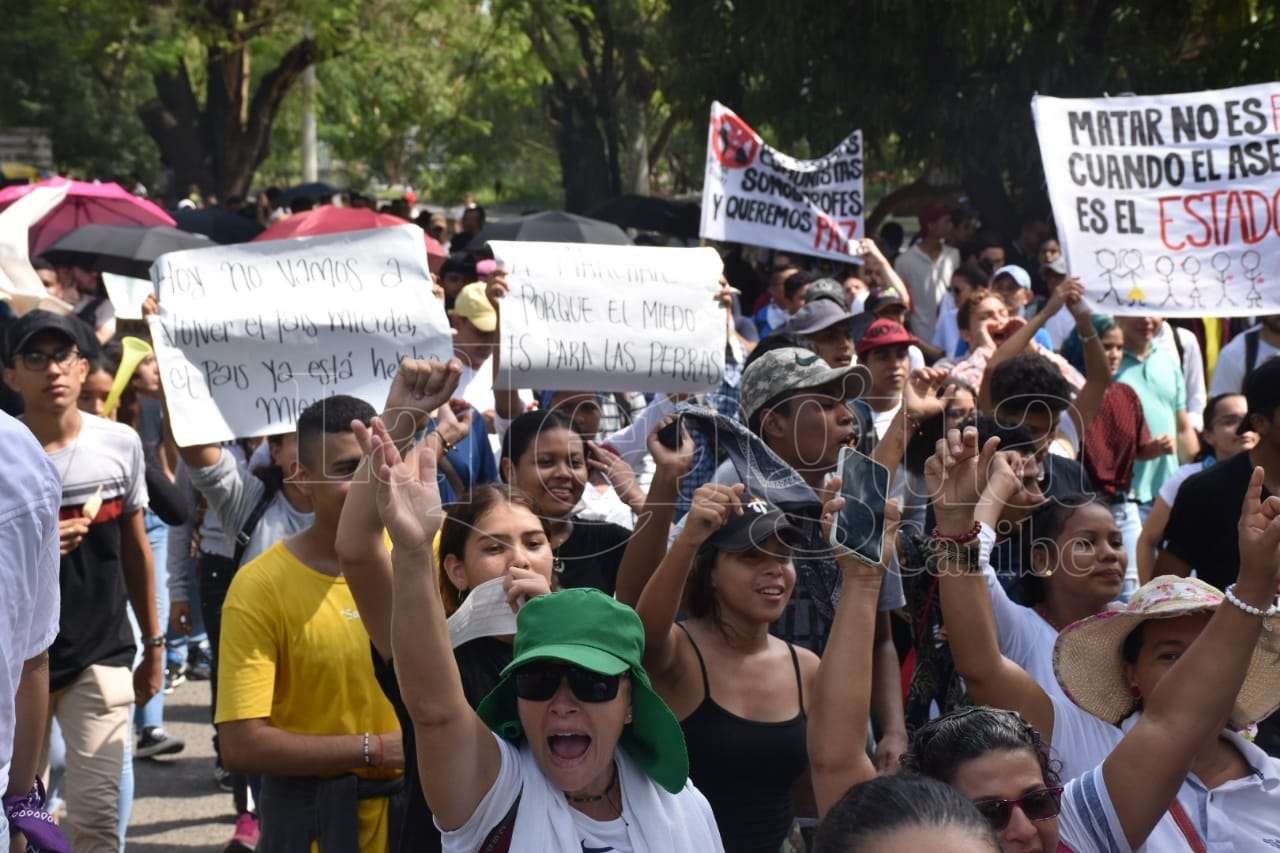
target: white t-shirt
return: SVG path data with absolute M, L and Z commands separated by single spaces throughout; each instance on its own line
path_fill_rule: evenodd
M 1210 853 L 1271 853 L 1280 848 L 1280 760 L 1271 757 L 1237 733 L 1224 731 L 1221 736 L 1232 743 L 1255 771 L 1243 778 L 1229 781 L 1211 790 L 1206 788 L 1194 774 L 1187 775 L 1176 797 Z M 1141 718 L 1136 712 L 1119 725 L 1081 730 L 1070 722 L 1079 718 L 1063 715 L 1060 701 L 1055 700 L 1054 757 L 1070 749 L 1076 766 L 1085 763 L 1092 754 L 1097 766 L 1081 772 L 1064 793 L 1060 827 L 1062 840 L 1076 850 L 1130 850 L 1103 781 L 1102 762 Z M 1138 851 L 1153 853 L 1190 850 L 1187 840 L 1171 816 L 1166 812 Z
M 217 462 L 207 468 L 190 470 L 189 475 L 194 486 L 206 499 L 211 510 L 216 513 L 223 529 L 233 541 L 267 489 L 263 481 L 246 468 L 238 465 L 236 458 L 224 447 Z M 304 530 L 314 522 L 314 513 L 296 510 L 290 503 L 281 489 L 273 497 L 251 533 L 240 564 L 245 565 L 280 541 Z M 234 554 L 235 544 L 232 540 L 231 546 Z
M 0 791 L 7 790 L 15 730 L 15 699 L 24 663 L 47 649 L 58 634 L 60 609 L 59 569 L 60 565 L 58 517 L 63 487 L 58 470 L 27 427 L 9 415 L 0 411 L 0 464 L 4 485 L 0 492 L 0 580 L 4 593 L 0 600 Z
M 940 307 L 954 272 L 959 263 L 959 252 L 955 249 L 944 245 L 937 259 L 931 258 L 917 243 L 900 255 L 894 262 L 895 269 L 908 288 L 913 303 L 909 320 L 913 333 L 925 341 L 932 341 Z
M 891 425 L 894 418 L 901 409 L 901 401 L 899 404 L 890 409 L 883 411 L 872 410 L 873 416 L 873 425 L 877 439 L 882 439 Z
M 1242 393 L 1243 385 L 1246 369 L 1246 347 L 1245 336 L 1246 332 L 1235 336 L 1219 353 L 1212 379 L 1211 396 L 1227 393 Z M 1269 359 L 1280 355 L 1280 349 L 1270 344 L 1259 333 L 1258 340 L 1257 360 L 1254 365 L 1255 369 Z M 1262 328 L 1257 325 L 1247 332 Z
M 1155 338 L 1155 343 L 1176 356 L 1179 342 L 1182 350 L 1180 362 L 1182 367 L 1186 391 L 1186 412 L 1193 428 L 1203 431 L 1203 412 L 1207 402 L 1207 397 L 1204 370 L 1204 362 L 1199 341 L 1195 334 L 1187 329 L 1173 326 L 1166 322 L 1161 327 Z M 1178 344 L 1173 339 L 1176 332 Z
M 1191 476 L 1204 470 L 1208 467 L 1204 462 L 1193 462 L 1181 466 L 1164 482 L 1159 490 L 1158 495 L 1169 507 L 1173 506 L 1180 486 Z
M 457 830 L 441 832 L 443 853 L 475 853 L 520 796 L 510 853 L 538 850 L 559 853 L 666 853 L 668 849 L 723 851 L 713 813 L 704 796 L 688 781 L 679 794 L 671 795 L 642 775 L 620 753 L 618 757 L 622 818 L 601 823 L 568 806 L 562 791 L 555 789 L 536 766 L 536 760 L 527 746 L 518 747 L 495 735 L 502 757 L 497 778 L 467 822 Z

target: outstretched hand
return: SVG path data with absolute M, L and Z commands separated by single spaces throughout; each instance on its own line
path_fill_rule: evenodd
M 999 437 L 992 437 L 979 449 L 977 427 L 966 427 L 963 432 L 953 428 L 935 444 L 935 453 L 925 462 L 925 477 L 934 503 L 939 530 L 944 533 L 962 533 L 972 525 L 974 510 L 986 486 L 986 477 L 1000 444 Z
M 1269 590 L 1267 607 L 1275 597 L 1277 575 L 1280 571 L 1280 497 L 1274 496 L 1262 499 L 1264 468 L 1254 467 L 1242 506 L 1238 529 L 1240 560 L 1240 570 L 1239 579 L 1241 583 L 1256 583 L 1260 589 Z
M 425 444 L 415 449 L 416 459 L 407 462 L 397 449 L 381 419 L 374 418 L 369 429 L 356 430 L 358 442 L 369 452 L 376 482 L 375 499 L 379 516 L 397 549 L 416 551 L 430 548 L 445 518 L 436 475 L 436 457 L 434 451 Z
M 949 369 L 925 367 L 911 371 L 904 389 L 904 410 L 907 415 L 918 423 L 930 419 L 943 413 L 949 401 L 954 398 L 957 388 L 954 384 L 948 387 L 942 396 L 937 396 L 937 390 L 946 380 L 950 374 Z

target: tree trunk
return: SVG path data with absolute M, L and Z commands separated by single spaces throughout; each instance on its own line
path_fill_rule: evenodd
M 646 104 L 629 97 L 626 101 L 628 115 L 625 127 L 628 134 L 627 143 L 627 155 L 624 191 L 645 196 L 650 195 L 650 166 L 647 133 L 648 128 Z
M 605 142 L 596 120 L 595 104 L 590 96 L 578 90 L 555 83 L 547 97 L 547 113 L 553 125 L 553 131 L 562 171 L 565 210 L 582 214 L 617 194 L 613 189 L 612 171 L 605 150 Z

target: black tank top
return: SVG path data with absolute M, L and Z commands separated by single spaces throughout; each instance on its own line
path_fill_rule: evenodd
M 796 677 L 801 712 L 790 721 L 760 722 L 743 719 L 722 708 L 712 698 L 704 660 L 690 633 L 681 625 L 697 656 L 704 685 L 704 701 L 681 723 L 686 739 L 692 781 L 710 802 L 727 853 L 777 853 L 793 822 L 791 788 L 808 766 L 803 690 L 795 647 L 788 644 Z

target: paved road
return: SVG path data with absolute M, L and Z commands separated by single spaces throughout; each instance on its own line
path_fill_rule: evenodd
M 161 853 L 165 851 L 220 851 L 231 836 L 233 821 L 231 795 L 218 788 L 213 777 L 212 728 L 209 723 L 209 687 L 207 682 L 187 682 L 166 698 L 165 729 L 186 740 L 186 750 L 174 756 L 159 759 L 135 761 L 135 799 L 127 837 L 127 853 Z

